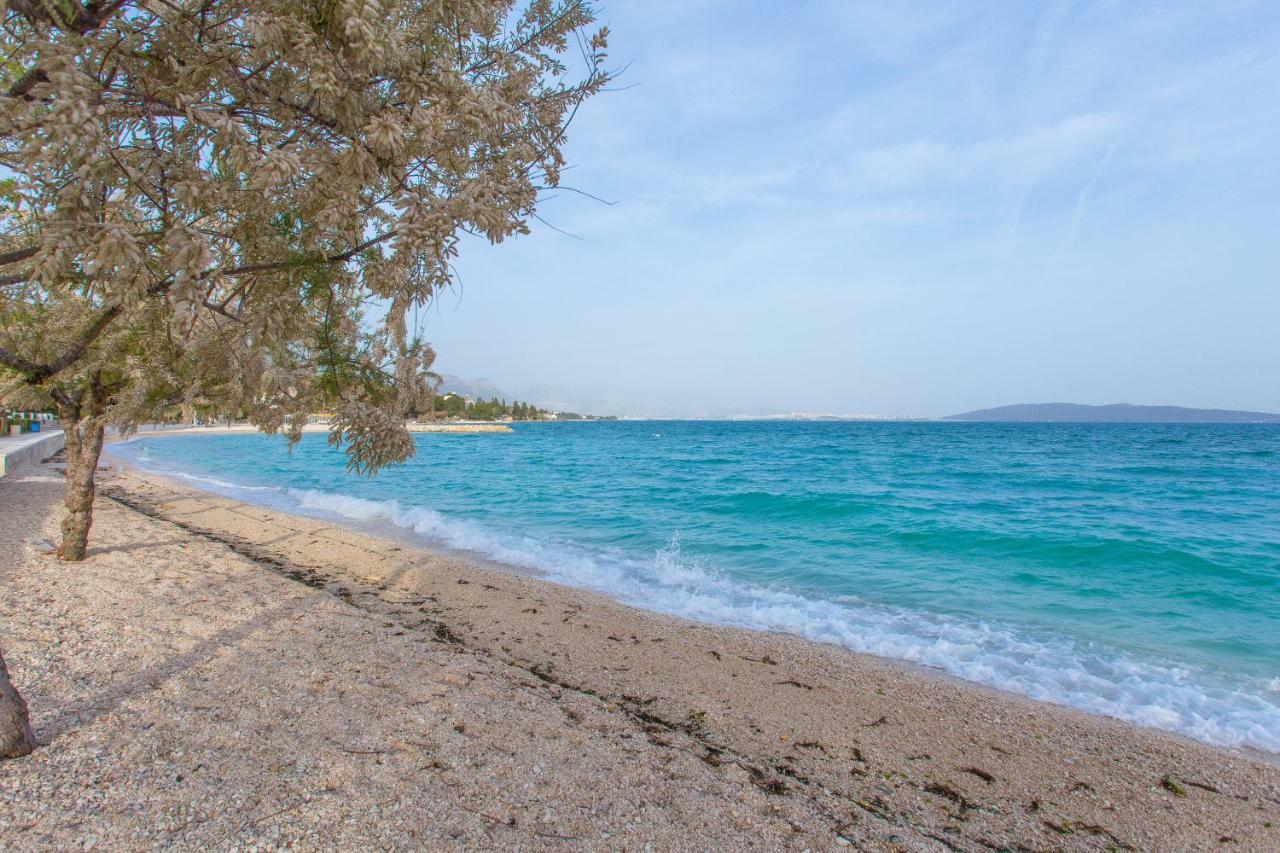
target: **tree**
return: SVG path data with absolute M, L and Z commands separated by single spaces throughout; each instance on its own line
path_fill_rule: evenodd
M 0 759 L 13 758 L 28 754 L 35 749 L 36 741 L 29 720 L 27 707 L 25 701 L 11 685 L 2 654 L 0 654 Z
M 417 344 L 421 348 L 421 356 L 417 360 L 418 380 L 416 384 L 418 391 L 411 403 L 407 413 L 410 418 L 417 419 L 424 414 L 430 417 L 434 415 L 439 389 L 445 379 L 439 374 L 432 370 L 437 354 L 433 347 L 425 342 Z
M 449 417 L 462 417 L 465 413 L 465 402 L 463 398 L 458 395 L 453 393 L 445 394 L 441 399 L 441 408 L 445 415 Z
M 47 394 L 69 428 L 71 481 L 96 458 L 105 421 L 130 427 L 143 415 L 209 395 L 270 430 L 292 429 L 316 398 L 306 379 L 319 373 L 339 412 L 332 435 L 362 471 L 401 459 L 413 449 L 395 422 L 416 396 L 429 347 L 408 337 L 405 313 L 447 284 L 460 230 L 482 234 L 495 242 L 525 230 L 540 189 L 558 183 L 565 126 L 580 103 L 603 86 L 603 31 L 583 44 L 586 76 L 570 81 L 561 55 L 592 14 L 586 2 L 460 2 L 446 5 L 402 0 L 384 9 L 369 0 L 303 0 L 265 4 L 227 0 L 155 3 L 12 0 L 3 21 L 8 72 L 0 102 L 1 164 L 18 176 L 7 182 L 1 241 L 4 336 L 0 359 L 12 384 Z M 75 559 L 87 527 L 77 523 L 64 539 L 64 556 Z M 370 331 L 364 308 L 377 299 L 385 309 Z
M 298 438 L 308 413 L 322 403 L 335 411 L 329 442 L 345 448 L 352 469 L 368 473 L 413 454 L 403 419 L 429 388 L 431 351 L 409 327 L 410 312 L 448 284 L 463 231 L 495 242 L 525 232 L 542 190 L 559 184 L 566 128 L 581 103 L 604 87 L 606 30 L 586 35 L 595 13 L 589 0 L 273 0 L 0 0 L 0 165 L 6 175 L 0 212 L 0 399 L 29 396 L 57 408 L 67 434 L 67 513 L 58 555 L 70 561 L 84 558 L 92 519 L 94 475 L 106 425 L 127 429 L 183 408 L 246 416 L 260 428 Z

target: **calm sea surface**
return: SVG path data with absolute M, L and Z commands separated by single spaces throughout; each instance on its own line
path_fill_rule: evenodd
M 1246 744 L 1280 752 L 1280 429 L 1274 426 L 776 422 L 601 422 L 516 425 L 514 434 L 466 435 L 419 434 L 417 457 L 372 479 L 350 475 L 322 435 L 308 435 L 291 454 L 283 440 L 256 435 L 143 437 L 111 451 L 145 469 L 182 475 L 203 488 L 273 507 L 413 536 L 428 544 L 483 556 L 564 583 L 600 591 L 628 603 L 704 621 L 783 631 L 940 668 L 961 678 L 1226 744 Z

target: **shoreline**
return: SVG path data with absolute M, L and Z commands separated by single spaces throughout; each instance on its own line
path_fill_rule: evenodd
M 198 476 L 160 471 L 149 471 L 134 460 L 113 455 L 112 459 L 133 473 L 162 480 L 173 486 L 233 501 L 242 501 L 282 515 L 319 521 L 379 540 L 387 540 L 441 559 L 456 561 L 499 574 L 513 574 L 539 582 L 595 596 L 611 605 L 632 608 L 656 617 L 671 618 L 688 624 L 720 627 L 787 637 L 897 666 L 1000 696 L 1074 710 L 1087 716 L 1111 720 L 1139 729 L 1166 734 L 1196 744 L 1224 750 L 1280 766 L 1280 753 L 1249 742 L 1233 743 L 1204 739 L 1186 731 L 1152 724 L 1096 708 L 1087 707 L 1056 696 L 1048 698 L 965 676 L 933 661 L 915 660 L 860 647 L 782 627 L 686 613 L 657 604 L 646 606 L 612 588 L 597 587 L 579 577 L 558 577 L 544 565 L 533 566 L 504 562 L 502 557 L 469 551 L 467 547 L 429 541 L 407 527 L 408 523 L 383 517 L 365 518 L 321 503 L 259 502 L 251 495 L 246 497 L 238 486 L 215 479 L 205 480 Z M 223 430 L 223 434 L 242 433 L 247 429 Z M 261 485 L 245 487 L 252 492 L 262 491 Z M 373 499 L 357 498 L 360 503 L 378 503 Z M 145 436 L 135 436 L 116 440 L 127 442 Z M 216 434 L 211 430 L 196 434 Z
M 578 817 L 526 836 L 523 845 L 554 846 L 569 835 L 591 847 L 652 843 L 666 848 L 737 839 L 742 846 L 830 848 L 848 843 L 865 849 L 1182 849 L 1217 846 L 1224 838 L 1254 850 L 1280 846 L 1280 768 L 1253 755 L 961 681 L 926 668 L 794 637 L 694 622 L 634 608 L 595 593 L 478 565 L 312 518 L 295 516 L 203 492 L 153 474 L 103 471 L 99 517 L 88 562 L 63 570 L 27 540 L 13 548 L 26 568 L 6 572 L 6 622 L 22 601 L 56 608 L 80 577 L 103 573 L 140 603 L 131 615 L 108 614 L 112 635 L 149 635 L 194 610 L 202 624 L 226 619 L 227 594 L 217 587 L 231 570 L 277 591 L 253 597 L 260 608 L 281 597 L 303 597 L 325 609 L 324 621 L 263 639 L 276 651 L 239 677 L 268 719 L 292 719 L 285 695 L 314 680 L 316 659 L 328 653 L 319 631 L 339 634 L 348 620 L 362 620 L 359 637 L 345 639 L 347 655 L 372 655 L 355 672 L 329 671 L 326 690 L 337 691 L 335 711 L 356 733 L 378 725 L 368 714 L 410 713 L 414 703 L 390 697 L 375 710 L 354 699 L 366 677 L 404 691 L 437 684 L 435 664 L 415 663 L 401 647 L 450 662 L 450 708 L 474 706 L 484 693 L 490 724 L 404 719 L 381 736 L 433 743 L 460 737 L 469 748 L 511 753 L 514 762 L 558 756 L 544 803 L 576 804 Z M 0 784 L 0 838 L 24 847 L 5 816 L 31 808 L 22 791 L 40 792 L 41 766 L 76 750 L 79 731 L 50 706 L 56 702 L 57 676 L 30 679 L 43 653 L 18 622 L 6 629 L 6 656 L 30 702 L 42 741 L 54 732 L 38 758 Z M 450 760 L 452 783 L 478 792 L 454 805 L 476 846 L 509 845 L 518 836 L 505 823 L 507 813 L 483 799 L 539 796 L 527 792 L 533 769 L 496 783 L 483 770 Z M 368 755 L 314 745 L 315 732 L 330 723 L 308 717 L 279 745 L 308 761 L 366 758 L 364 785 L 382 785 L 384 770 L 367 763 Z M 41 494 L 36 527 L 49 537 L 56 531 L 59 485 L 51 471 L 0 485 L 0 498 L 22 491 Z M 92 598 L 35 622 L 72 639 Z M 610 822 L 617 812 L 641 800 L 662 805 L 627 829 Z M 422 810 L 454 788 L 392 787 Z M 222 682 L 203 680 L 188 686 L 172 701 L 216 707 L 224 698 L 190 698 Z M 512 696 L 535 696 L 560 710 L 536 723 Z M 150 578 L 187 572 L 183 587 L 158 598 Z M 300 673 L 263 684 L 263 669 L 296 661 Z M 602 790 L 617 788 L 625 794 L 607 813 L 591 812 Z M 171 738 L 180 751 L 192 752 L 200 736 L 181 730 Z M 579 773 L 598 766 L 610 767 L 608 782 L 586 783 Z M 355 787 L 337 793 L 355 814 L 365 803 Z M 311 828 L 301 809 L 287 833 Z M 214 836 L 181 836 L 187 844 L 213 843 Z M 146 816 L 148 807 L 130 799 L 130 809 Z M 137 727 L 132 718 L 115 721 L 127 730 Z
M 1088 838 L 1144 848 L 1161 836 L 1139 834 L 1172 820 L 1165 833 L 1185 834 L 1177 812 L 1191 790 L 1214 800 L 1197 809 L 1252 802 L 1251 812 L 1264 807 L 1243 790 L 1261 783 L 1255 797 L 1269 798 L 1268 818 L 1280 810 L 1280 769 L 1273 753 L 1223 747 L 963 681 L 934 669 L 788 635 L 695 622 L 630 606 L 590 592 L 303 516 L 296 516 L 190 488 L 157 475 L 122 470 L 103 490 L 111 500 L 221 543 L 355 605 L 403 620 L 403 602 L 422 601 L 412 611 L 436 637 L 485 652 L 555 688 L 602 698 L 661 731 L 685 733 L 708 756 L 734 754 L 761 772 L 765 790 L 839 790 L 855 779 L 874 792 L 850 799 L 899 816 L 919 811 L 921 798 L 941 807 L 944 822 L 1019 825 L 1017 839 L 1031 826 L 1089 825 Z M 1240 838 L 1239 812 L 1215 838 Z M 973 803 L 994 803 L 992 820 L 979 821 Z M 1054 830 L 1042 839 L 1061 846 L 1069 836 Z
M 665 623 L 676 630 L 727 632 L 800 644 L 833 656 L 849 656 L 867 666 L 885 668 L 890 674 L 937 681 L 961 691 L 975 691 L 995 701 L 1038 708 L 1051 708 L 1090 720 L 1098 720 L 1162 738 L 1169 738 L 1190 747 L 1213 750 L 1280 769 L 1280 754 L 1248 745 L 1213 744 L 1176 731 L 1138 724 L 1112 715 L 1090 712 L 1062 703 L 1037 699 L 992 685 L 971 681 L 932 665 L 849 649 L 836 643 L 815 640 L 793 632 L 750 628 L 689 618 L 629 604 L 598 591 L 543 578 L 531 570 L 469 553 L 427 544 L 410 532 L 359 523 L 330 515 L 303 515 L 227 496 L 180 481 L 171 476 L 138 469 L 119 457 L 112 457 L 121 467 L 118 477 L 124 490 L 106 495 L 138 512 L 172 522 L 176 519 L 147 502 L 137 503 L 138 492 L 154 489 L 198 501 L 201 497 L 231 506 L 250 507 L 263 513 L 263 522 L 292 527 L 312 522 L 359 537 L 368 552 L 403 551 L 406 558 L 441 564 L 465 574 L 473 573 L 483 577 L 511 577 L 530 584 L 534 592 L 543 585 L 563 595 L 586 599 L 593 608 L 606 612 L 617 610 L 632 614 L 636 620 Z M 223 544 L 261 546 L 257 537 L 245 537 L 239 526 L 188 527 Z M 282 555 L 274 549 L 268 552 L 273 559 Z M 140 483 L 151 488 L 140 491 Z M 347 580 L 361 580 L 352 574 Z M 471 583 L 460 578 L 459 585 Z

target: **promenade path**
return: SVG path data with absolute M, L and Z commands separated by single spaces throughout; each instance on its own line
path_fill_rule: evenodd
M 9 476 L 19 469 L 32 465 L 38 464 L 41 460 L 54 454 L 64 446 L 65 438 L 63 431 L 55 430 L 30 433 L 19 436 L 0 436 L 0 477 Z

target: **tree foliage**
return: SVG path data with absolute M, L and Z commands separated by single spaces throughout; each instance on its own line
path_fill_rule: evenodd
M 455 393 L 447 393 L 437 399 L 435 410 L 440 416 L 488 421 L 510 418 L 516 421 L 533 421 L 540 420 L 547 414 L 535 406 L 519 402 L 511 403 L 494 397 L 489 400 L 471 400 Z
M 334 411 L 330 441 L 344 446 L 354 469 L 369 472 L 413 453 L 402 418 L 424 407 L 438 379 L 429 371 L 434 352 L 413 332 L 412 312 L 448 284 L 463 232 L 496 242 L 525 232 L 542 190 L 560 183 L 566 127 L 580 105 L 605 85 L 606 30 L 589 33 L 594 11 L 586 0 L 0 0 L 0 318 L 0 400 L 56 406 L 67 425 L 88 435 L 107 422 L 125 428 L 184 408 L 245 416 L 265 430 L 298 437 L 309 410 Z

